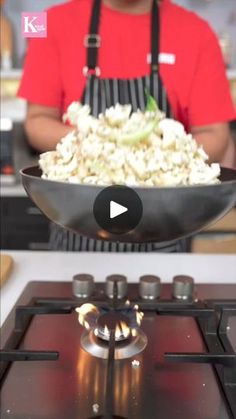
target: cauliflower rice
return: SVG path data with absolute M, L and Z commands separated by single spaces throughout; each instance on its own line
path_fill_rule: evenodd
M 218 163 L 207 164 L 208 157 L 202 146 L 198 145 L 191 134 L 187 134 L 182 124 L 172 119 L 167 119 L 163 113 L 158 110 L 131 113 L 131 106 L 118 104 L 108 109 L 96 119 L 91 115 L 89 106 L 83 106 L 78 102 L 72 102 L 64 116 L 64 120 L 69 120 L 77 129 L 65 136 L 57 145 L 55 151 L 50 151 L 40 155 L 39 164 L 42 171 L 42 178 L 46 179 L 76 183 L 100 185 L 108 185 L 117 184 L 131 186 L 161 187 L 165 186 L 198 185 L 219 183 L 220 167 Z

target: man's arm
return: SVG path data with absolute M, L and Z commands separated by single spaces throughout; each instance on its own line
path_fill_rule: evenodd
M 194 137 L 199 144 L 202 144 L 204 149 L 209 156 L 210 162 L 218 162 L 225 166 L 234 166 L 234 157 L 235 148 L 231 136 L 229 126 L 227 123 L 218 123 L 216 124 L 209 125 L 198 127 L 192 127 L 191 131 Z
M 58 142 L 68 133 L 73 130 L 73 128 L 63 124 L 61 121 L 61 117 L 59 109 L 33 104 L 28 104 L 26 119 L 25 123 L 25 127 L 29 142 L 33 147 L 41 152 L 47 151 L 55 149 Z

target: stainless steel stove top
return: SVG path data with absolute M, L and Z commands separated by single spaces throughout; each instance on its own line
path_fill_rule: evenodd
M 145 278 L 138 284 L 128 284 L 120 277 L 110 277 L 106 283 L 93 283 L 89 277 L 75 276 L 73 284 L 73 293 L 71 283 L 39 282 L 29 283 L 17 304 L 18 308 L 14 309 L 2 328 L 1 375 L 1 419 L 84 419 L 93 418 L 162 419 L 236 419 L 236 285 L 194 285 L 190 278 L 175 278 L 174 284 L 161 284 L 156 277 Z M 97 309 L 97 317 L 89 318 L 91 324 L 79 323 L 76 308 L 89 303 Z M 112 319 L 118 312 L 122 320 L 129 315 L 127 322 L 131 331 L 129 337 L 124 337 L 121 332 L 116 337 Z M 105 325 L 100 316 L 113 316 L 108 326 L 108 335 L 102 340 Z M 144 313 L 141 325 L 135 323 L 133 309 Z M 91 343 L 102 347 L 103 356 L 90 350 Z M 142 344 L 136 351 L 131 352 L 126 348 L 132 344 L 137 349 L 137 335 Z M 101 329 L 99 337 L 96 331 L 98 324 Z M 85 346 L 86 336 L 90 346 Z M 118 359 L 121 352 L 127 354 Z

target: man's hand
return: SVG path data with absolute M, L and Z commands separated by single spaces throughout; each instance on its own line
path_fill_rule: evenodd
M 33 147 L 41 152 L 52 150 L 56 147 L 57 143 L 68 133 L 74 129 L 72 127 L 65 125 L 61 122 L 61 115 L 59 109 L 33 104 L 28 104 L 26 119 L 25 123 L 25 127 L 29 142 Z
M 209 156 L 210 162 L 218 162 L 224 166 L 233 167 L 235 158 L 234 153 L 235 147 L 232 140 L 228 123 L 219 123 L 210 125 L 198 127 L 192 127 L 191 131 L 193 136 L 199 144 L 202 144 L 205 151 Z

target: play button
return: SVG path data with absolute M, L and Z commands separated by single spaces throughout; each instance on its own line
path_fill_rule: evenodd
M 110 219 L 115 218 L 120 215 L 128 211 L 128 208 L 121 205 L 116 202 L 112 201 L 110 201 Z
M 112 234 L 122 235 L 127 233 L 135 228 L 140 222 L 142 215 L 142 203 L 137 193 L 132 189 L 126 186 L 114 185 L 116 186 L 111 186 L 104 189 L 100 192 L 95 200 L 93 210 L 96 221 L 102 229 Z

